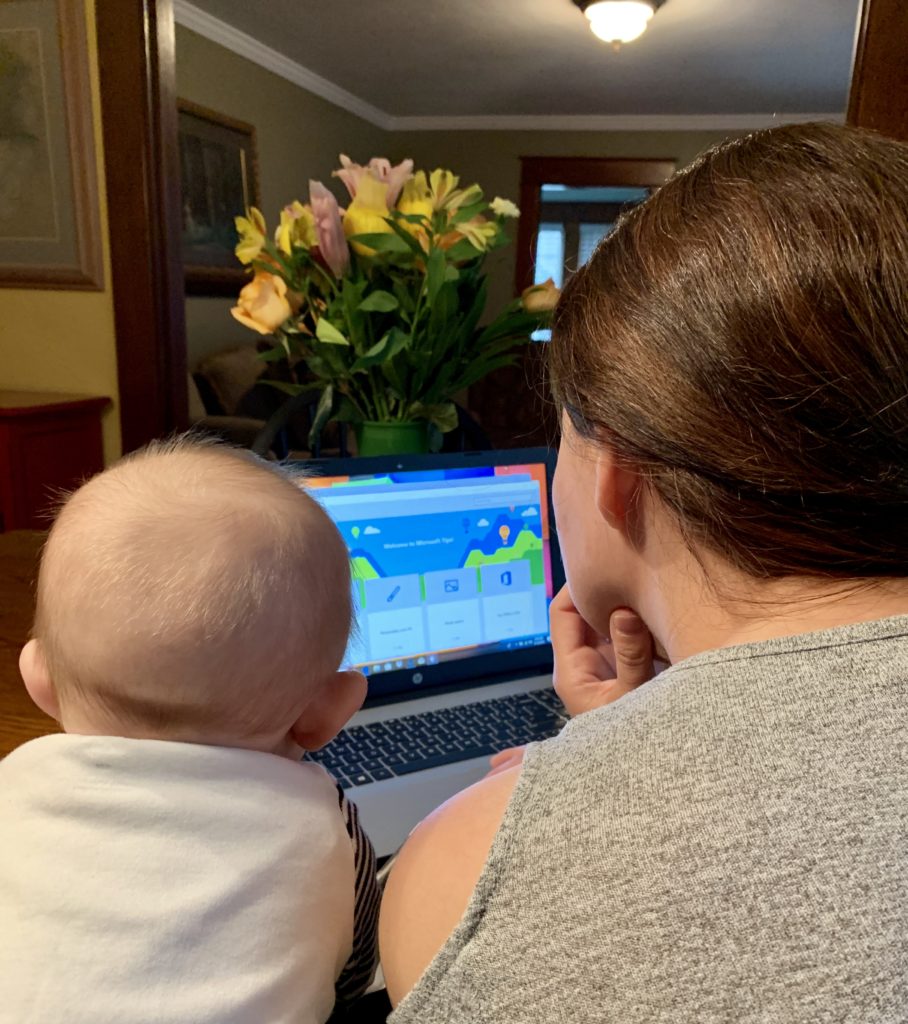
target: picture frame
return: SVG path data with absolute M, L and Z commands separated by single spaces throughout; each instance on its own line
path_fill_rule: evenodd
M 90 67 L 85 8 L 83 0 L 1 0 L 0 5 L 0 71 L 3 83 L 0 93 L 0 287 L 81 290 L 104 290 L 104 273 Z
M 179 148 L 181 178 L 182 252 L 186 293 L 194 295 L 234 295 L 248 280 L 248 274 L 235 257 L 234 250 L 237 240 L 234 218 L 260 203 L 255 128 L 249 124 L 180 98 L 178 102 Z

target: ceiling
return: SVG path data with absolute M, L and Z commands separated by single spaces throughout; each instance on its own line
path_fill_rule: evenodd
M 227 35 L 240 40 L 246 36 L 348 94 L 376 121 L 482 117 L 727 116 L 842 113 L 846 105 L 859 0 L 667 0 L 641 38 L 616 52 L 591 35 L 586 20 L 570 0 L 210 0 L 176 0 L 177 19 L 197 31 L 221 24 Z

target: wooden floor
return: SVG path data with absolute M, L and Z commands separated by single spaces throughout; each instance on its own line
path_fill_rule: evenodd
M 31 531 L 16 531 L 0 534 L 0 757 L 27 740 L 58 730 L 57 724 L 32 704 L 23 686 L 18 670 L 18 654 L 28 637 L 34 610 L 34 587 L 40 550 L 45 534 Z

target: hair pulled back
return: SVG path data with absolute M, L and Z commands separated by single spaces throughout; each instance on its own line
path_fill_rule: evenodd
M 556 398 L 578 432 L 638 466 L 693 545 L 707 547 L 755 577 L 807 574 L 844 578 L 908 576 L 908 146 L 863 131 L 812 123 L 763 131 L 709 150 L 623 219 L 567 285 L 555 314 L 549 364 Z

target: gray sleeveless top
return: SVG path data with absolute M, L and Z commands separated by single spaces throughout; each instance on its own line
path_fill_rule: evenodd
M 908 615 L 880 621 L 706 652 L 679 663 L 617 703 L 574 719 L 558 737 L 532 747 L 468 908 L 453 935 L 391 1018 L 392 1024 L 520 1024 L 524 1022 L 614 1022 L 618 1024 L 783 1024 L 908 1022 Z

